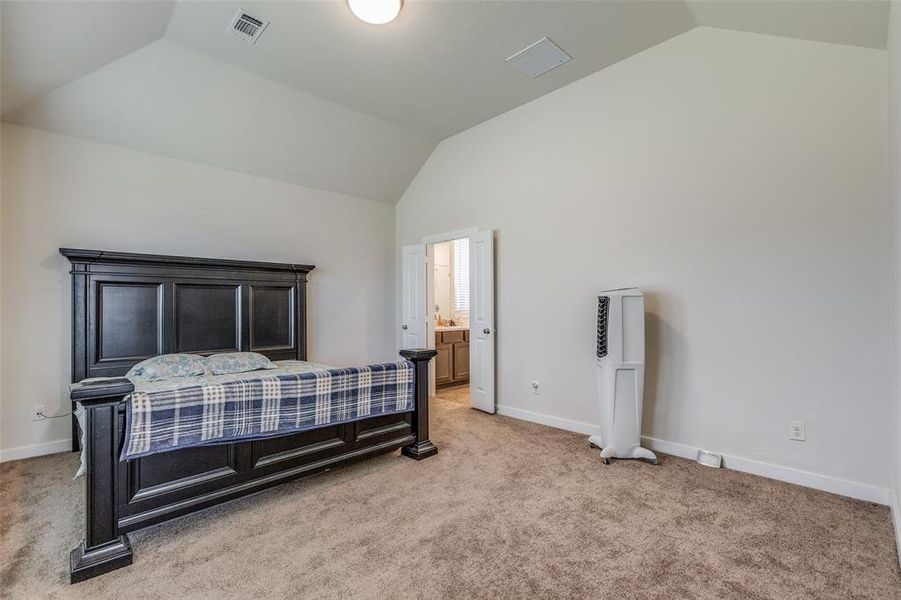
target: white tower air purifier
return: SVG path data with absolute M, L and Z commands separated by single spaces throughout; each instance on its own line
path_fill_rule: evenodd
M 601 436 L 590 436 L 589 441 L 593 447 L 602 448 L 601 456 L 605 464 L 609 464 L 609 458 L 634 459 L 644 459 L 658 465 L 656 454 L 640 446 L 645 360 L 644 303 L 642 292 L 636 288 L 625 288 L 603 292 L 598 296 L 597 345 L 597 376 L 600 404 Z

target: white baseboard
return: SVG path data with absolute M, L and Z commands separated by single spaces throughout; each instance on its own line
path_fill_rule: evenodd
M 45 443 L 0 450 L 0 463 L 62 452 L 70 451 L 72 447 L 72 443 L 70 439 L 65 439 Z
M 890 506 L 892 493 L 889 489 L 854 481 L 815 473 L 723 453 L 723 467 L 734 470 L 795 484 L 844 496 Z M 692 460 L 696 459 L 698 448 L 643 436 L 642 443 L 650 449 Z
M 840 495 L 893 507 L 893 514 L 898 511 L 892 490 L 872 485 L 763 462 L 733 455 L 723 454 L 723 467 L 730 469 L 799 485 Z M 498 406 L 498 414 L 587 435 L 599 434 L 599 427 L 587 423 L 555 417 L 507 406 Z M 642 444 L 649 449 L 695 461 L 699 448 L 649 437 L 642 437 Z M 897 515 L 897 523 L 901 524 L 901 515 Z
M 891 497 L 891 506 L 890 504 L 893 525 L 896 539 L 896 551 L 898 555 L 899 564 L 901 564 L 901 507 L 899 507 L 899 499 L 896 493 L 892 490 Z
M 497 413 L 505 416 L 541 424 L 556 428 L 583 434 L 588 435 L 595 435 L 600 433 L 599 427 L 582 422 L 555 417 L 507 406 L 497 405 Z

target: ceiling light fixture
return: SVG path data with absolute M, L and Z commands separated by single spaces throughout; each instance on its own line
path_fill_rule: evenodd
M 355 16 L 365 22 L 378 25 L 385 24 L 395 19 L 399 13 L 402 7 L 402 0 L 347 0 L 349 7 Z

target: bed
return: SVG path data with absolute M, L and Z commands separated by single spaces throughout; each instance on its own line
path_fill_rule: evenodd
M 82 417 L 83 429 L 73 417 L 73 451 L 84 438 L 85 488 L 85 537 L 70 555 L 70 581 L 74 583 L 132 564 L 133 556 L 127 533 L 343 464 L 400 448 L 403 456 L 418 460 L 434 455 L 438 450 L 429 439 L 428 406 L 428 363 L 436 351 L 423 349 L 402 350 L 400 363 L 329 370 L 319 366 L 306 367 L 306 282 L 314 266 L 71 249 L 59 249 L 72 266 L 72 404 Z M 319 387 L 326 378 L 359 395 L 359 389 L 376 390 L 374 381 L 388 381 L 406 389 L 404 403 L 383 402 L 380 411 L 355 398 L 347 410 L 332 408 L 338 418 L 326 417 L 317 409 L 308 411 L 313 420 L 305 430 L 256 429 L 241 439 L 196 441 L 187 446 L 167 448 L 125 444 L 139 413 L 132 402 L 143 391 L 123 376 L 137 364 L 156 356 L 180 353 L 210 357 L 234 352 L 256 352 L 279 364 L 281 371 L 268 373 L 268 385 L 277 379 L 300 390 Z M 236 384 L 215 382 L 219 387 L 261 385 L 254 373 L 235 378 Z

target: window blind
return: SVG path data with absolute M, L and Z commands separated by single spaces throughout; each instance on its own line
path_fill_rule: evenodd
M 469 239 L 459 239 L 453 241 L 453 311 L 458 314 L 469 312 L 470 302 L 469 283 L 470 279 L 469 270 Z

